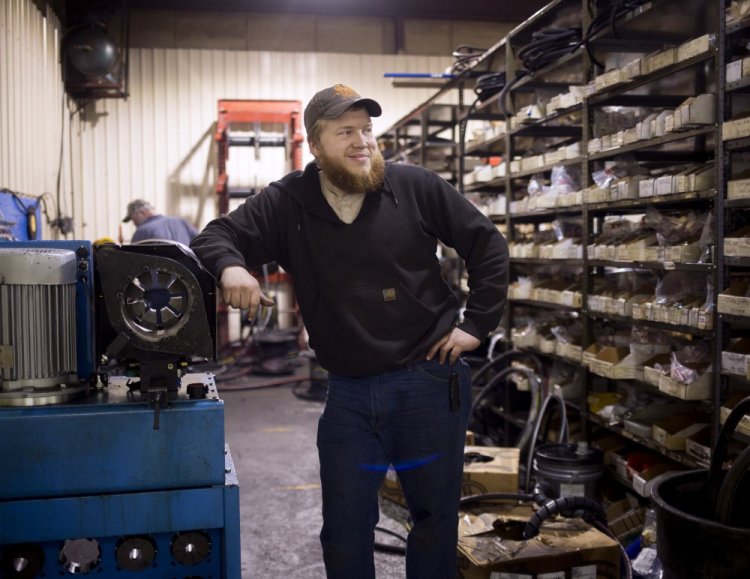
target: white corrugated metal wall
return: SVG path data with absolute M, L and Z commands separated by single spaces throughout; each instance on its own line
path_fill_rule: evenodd
M 432 89 L 401 91 L 392 87 L 384 72 L 431 72 L 443 70 L 452 60 L 441 57 L 358 55 L 331 53 L 298 53 L 173 49 L 132 49 L 130 56 L 130 98 L 126 101 L 98 101 L 94 115 L 89 110 L 81 123 L 81 205 L 84 211 L 79 217 L 83 237 L 115 236 L 127 201 L 136 197 L 148 198 L 159 210 L 183 216 L 202 225 L 214 216 L 213 193 L 215 153 L 211 145 L 218 99 L 278 99 L 307 101 L 316 90 L 341 81 L 380 101 L 384 109 L 384 116 L 376 120 L 375 131 L 383 130 L 434 93 Z M 268 150 L 264 150 L 264 161 L 258 167 L 259 175 L 244 176 L 255 184 L 262 184 L 283 174 L 287 168 Z M 122 226 L 125 240 L 132 234 L 131 226 Z M 305 145 L 305 160 L 310 158 Z
M 16 192 L 37 195 L 50 192 L 55 197 L 60 155 L 64 156 L 61 178 L 61 192 L 69 189 L 69 136 L 67 132 L 68 116 L 62 85 L 59 61 L 59 23 L 53 12 L 42 14 L 30 0 L 3 0 L 0 4 L 0 187 L 6 187 Z M 70 210 L 70 197 L 62 197 L 62 204 L 66 211 Z M 49 231 L 45 229 L 44 236 L 49 238 Z
M 30 0 L 2 0 L 0 8 L 0 186 L 35 195 L 47 193 L 57 196 L 57 176 L 61 166 L 60 199 L 62 215 L 74 215 L 76 238 L 95 239 L 103 236 L 118 237 L 121 228 L 126 242 L 132 233 L 132 226 L 120 224 L 127 202 L 136 197 L 148 198 L 160 211 L 184 216 L 201 226 L 214 216 L 215 151 L 211 146 L 218 99 L 291 99 L 306 102 L 316 90 L 340 81 L 381 102 L 385 114 L 374 122 L 378 133 L 433 94 L 433 89 L 394 89 L 383 72 L 440 72 L 452 63 L 451 57 L 325 53 L 308 53 L 142 48 L 130 50 L 129 100 L 100 100 L 73 114 L 77 104 L 64 98 L 59 59 L 59 24 L 53 13 L 44 16 Z M 259 185 L 286 172 L 283 162 L 269 151 L 248 175 L 241 156 L 229 170 L 247 173 L 243 178 Z M 53 235 L 48 228 L 43 235 L 48 238 Z M 311 159 L 305 145 L 305 161 Z

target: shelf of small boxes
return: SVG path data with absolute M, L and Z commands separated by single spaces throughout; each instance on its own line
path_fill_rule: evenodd
M 583 257 L 583 247 L 577 240 L 569 239 L 564 239 L 556 243 L 541 245 L 532 242 L 526 243 L 522 243 L 514 242 L 509 244 L 509 252 L 510 258 L 523 259 L 560 260 L 581 260 Z
M 608 71 L 596 77 L 593 82 L 595 91 L 591 97 L 592 104 L 603 100 L 615 93 L 625 92 L 681 70 L 700 63 L 712 56 L 716 38 L 714 34 L 706 34 L 683 43 L 678 46 L 655 52 L 629 62 L 621 68 Z
M 735 143 L 730 142 L 726 145 L 728 149 L 741 148 L 745 148 L 748 146 L 747 137 L 750 137 L 750 116 L 743 116 L 726 121 L 722 125 L 722 139 L 726 141 L 741 140 Z
M 578 165 L 582 163 L 583 159 L 581 155 L 581 143 L 577 142 L 566 146 L 560 147 L 547 153 L 514 159 L 510 161 L 509 170 L 510 177 L 520 178 L 552 170 L 556 166 Z
M 549 102 L 532 105 L 523 108 L 510 119 L 511 133 L 517 135 L 537 129 L 558 118 L 581 111 L 584 97 L 593 91 L 593 84 L 581 86 L 571 85 L 568 92 L 559 94 L 551 98 Z M 542 154 L 520 158 L 515 158 L 510 162 L 509 169 L 510 176 L 519 178 L 540 172 L 549 171 L 558 166 L 576 165 L 582 162 L 580 141 L 567 145 L 557 147 Z M 580 208 L 583 202 L 583 191 L 576 191 L 556 195 L 552 194 L 524 198 L 510 203 L 509 214 L 516 215 L 558 208 Z M 549 131 L 580 128 L 576 126 L 550 126 Z
M 726 85 L 726 90 L 731 91 L 740 90 L 746 87 L 750 84 L 750 57 L 746 57 L 726 64 L 726 73 L 725 77 Z
M 533 351 L 552 356 L 556 356 L 568 362 L 580 364 L 582 357 L 582 346 L 571 343 L 565 343 L 558 340 L 554 340 L 545 339 L 539 335 L 534 327 L 530 326 L 524 328 L 511 328 L 511 341 L 514 347 L 518 349 Z
M 717 313 L 724 314 L 750 320 L 750 279 L 740 279 L 733 283 L 719 294 L 717 302 Z
M 528 196 L 516 201 L 511 201 L 510 206 L 509 213 L 514 216 L 520 216 L 535 212 L 542 212 L 549 211 L 556 208 L 566 210 L 581 210 L 583 201 L 583 190 L 555 195 L 551 194 L 530 197 Z
M 750 380 L 750 337 L 740 337 L 731 340 L 727 348 L 722 351 L 722 365 L 721 372 L 726 376 L 740 379 L 744 381 Z
M 642 200 L 644 204 L 659 200 L 669 200 L 670 196 L 682 196 L 687 200 L 698 198 L 707 198 L 715 194 L 715 173 L 713 163 L 694 165 L 678 173 L 651 177 L 641 175 L 625 177 L 614 181 L 607 189 L 593 185 L 583 190 L 554 196 L 550 195 L 543 195 L 532 197 L 526 197 L 520 200 L 511 202 L 509 212 L 513 215 L 536 211 L 543 211 L 555 208 L 565 208 L 572 209 L 583 205 L 592 206 L 614 202 Z M 707 130 L 698 130 L 694 134 L 705 134 Z M 607 204 L 606 208 L 618 209 Z M 747 183 L 746 187 L 750 188 L 750 179 Z
M 726 233 L 724 241 L 724 257 L 750 258 L 750 227 L 746 226 L 737 230 Z M 739 179 L 727 181 L 727 199 L 729 205 L 732 202 L 738 203 L 744 201 L 750 202 L 750 179 Z
M 624 347 L 604 346 L 594 343 L 583 351 L 582 362 L 592 373 L 606 378 L 618 380 L 634 380 L 656 386 L 661 393 L 674 398 L 691 401 L 709 400 L 712 396 L 713 374 L 708 365 L 694 368 L 697 374 L 693 381 L 688 383 L 680 381 L 670 373 L 670 358 L 668 346 L 653 345 L 648 351 L 633 351 L 629 348 Z
M 669 418 L 658 420 L 652 425 L 645 425 L 644 432 L 636 433 L 631 430 L 631 426 L 614 425 L 596 414 L 588 414 L 590 421 L 622 437 L 657 453 L 653 455 L 647 451 L 642 451 L 633 458 L 634 451 L 625 441 L 612 437 L 598 440 L 594 445 L 603 450 L 605 464 L 616 474 L 615 478 L 622 483 L 632 487 L 641 496 L 650 497 L 651 481 L 656 477 L 667 472 L 681 469 L 680 465 L 695 469 L 700 466 L 698 458 L 687 453 L 688 441 L 699 433 L 707 431 L 708 424 L 690 425 L 688 415 L 676 421 Z M 649 459 L 650 467 L 639 465 L 643 460 L 643 452 Z
M 683 400 L 694 401 L 711 400 L 713 393 L 713 372 L 709 363 L 690 367 L 696 372 L 696 377 L 689 383 L 678 380 L 671 371 L 671 359 L 669 353 L 659 353 L 642 363 L 640 367 L 636 369 L 636 380 L 655 386 L 663 394 Z
M 706 306 L 704 298 L 697 298 L 689 303 L 676 306 L 655 303 L 657 295 L 634 294 L 626 291 L 613 295 L 589 295 L 587 303 L 589 312 L 593 314 L 602 314 L 602 317 L 634 322 L 650 322 L 666 330 L 683 331 L 698 335 L 705 335 L 713 329 L 713 311 L 711 307 Z
M 478 122 L 470 119 L 469 123 L 472 123 L 471 132 L 471 137 L 466 144 L 465 151 L 465 155 L 488 154 L 492 154 L 500 151 L 495 149 L 495 145 L 504 145 L 504 141 L 507 133 L 507 122 L 503 120 L 482 121 Z
M 672 194 L 647 197 L 642 198 L 638 196 L 634 198 L 622 197 L 622 191 L 618 189 L 618 193 L 614 193 L 613 189 L 604 189 L 604 196 L 608 199 L 604 202 L 587 203 L 588 212 L 609 213 L 644 212 L 647 206 L 657 205 L 674 206 L 672 205 L 691 204 L 700 200 L 709 200 L 715 197 L 717 191 L 713 189 L 698 191 L 677 192 Z M 613 182 L 613 188 L 622 181 L 623 180 Z
M 750 179 L 734 179 L 727 182 L 727 201 L 738 201 L 746 199 L 750 200 Z M 735 236 L 730 233 L 727 237 L 731 238 Z M 749 255 L 750 254 L 750 250 L 747 250 Z M 735 254 L 739 256 L 743 254 Z M 726 250 L 726 244 L 724 246 Z
M 634 380 L 636 376 L 636 366 L 645 361 L 644 357 L 630 351 L 630 347 L 604 346 L 597 343 L 593 343 L 582 352 L 582 363 L 594 374 L 614 380 Z
M 511 283 L 508 288 L 508 299 L 520 301 L 541 302 L 562 306 L 566 308 L 580 308 L 582 304 L 582 294 L 580 290 L 576 288 L 581 284 L 572 284 L 567 281 L 552 281 L 540 282 L 535 287 L 531 282 L 521 283 L 518 281 Z
M 465 187 L 470 187 L 474 189 L 491 188 L 499 188 L 505 186 L 505 174 L 506 164 L 498 158 L 498 162 L 492 162 L 476 166 L 472 172 L 466 174 L 464 178 Z
M 659 113 L 652 113 L 634 127 L 609 135 L 589 140 L 587 144 L 587 157 L 589 161 L 609 158 L 643 149 L 656 147 L 672 142 L 706 135 L 714 131 L 714 102 L 715 98 L 713 94 L 705 94 L 689 99 L 698 99 L 702 106 L 698 108 L 696 104 L 681 107 L 673 111 L 663 111 Z M 711 111 L 704 116 L 699 116 L 693 112 L 698 111 Z M 678 112 L 687 109 L 687 120 Z
M 587 257 L 591 260 L 596 260 L 616 262 L 641 263 L 659 263 L 664 265 L 664 269 L 677 269 L 665 264 L 691 264 L 702 265 L 706 270 L 710 269 L 710 264 L 696 264 L 702 253 L 699 241 L 672 246 L 664 246 L 658 245 L 657 235 L 653 233 L 644 233 L 639 238 L 617 245 L 590 244 L 587 248 Z

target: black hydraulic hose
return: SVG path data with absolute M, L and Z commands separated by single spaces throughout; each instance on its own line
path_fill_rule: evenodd
M 533 458 L 540 427 L 549 406 L 550 401 L 553 400 L 559 404 L 561 415 L 561 423 L 558 438 L 558 442 L 563 443 L 568 443 L 568 431 L 567 414 L 564 400 L 557 394 L 551 393 L 546 397 L 536 418 L 531 438 L 530 447 L 527 454 L 526 461 L 527 461 L 526 468 L 524 489 L 527 493 L 530 489 L 531 474 Z
M 563 497 L 556 499 L 552 499 L 541 505 L 527 523 L 523 533 L 524 539 L 530 539 L 534 537 L 538 534 L 543 522 L 557 515 L 570 516 L 581 516 L 586 520 L 587 516 L 593 521 L 601 521 L 605 526 L 607 522 L 605 513 L 602 506 L 598 502 L 579 496 Z
M 466 114 L 463 118 L 459 125 L 459 141 L 461 148 L 461 152 L 465 151 L 465 138 L 467 126 L 471 116 L 476 106 L 480 101 L 480 97 L 478 97 L 470 106 Z
M 528 379 L 530 387 L 532 399 L 528 417 L 518 442 L 517 447 L 522 448 L 526 445 L 531 433 L 531 429 L 532 425 L 536 419 L 539 408 L 539 403 L 541 387 L 540 381 L 537 375 L 524 368 L 509 367 L 496 374 L 482 389 L 473 400 L 469 417 L 473 417 L 482 401 L 486 395 L 494 390 L 501 381 L 507 376 L 514 373 L 523 375 Z
M 597 15 L 593 18 L 581 40 L 579 45 L 584 45 L 592 62 L 599 67 L 604 68 L 604 64 L 599 61 L 595 56 L 591 42 L 594 36 L 606 28 L 610 28 L 612 35 L 616 38 L 621 37 L 617 28 L 617 19 L 634 9 L 645 4 L 649 0 L 610 0 L 607 2 L 601 2 L 597 3 Z M 591 12 L 591 4 L 589 1 L 589 8 Z
M 617 542 L 620 552 L 622 564 L 621 575 L 626 579 L 632 579 L 632 569 L 629 558 L 624 548 L 607 526 L 606 514 L 599 503 L 583 497 L 568 497 L 561 499 L 548 500 L 546 496 L 551 488 L 545 483 L 535 485 L 534 494 L 520 493 L 489 493 L 467 496 L 460 499 L 460 507 L 465 508 L 483 502 L 503 500 L 522 502 L 532 502 L 541 506 L 528 521 L 524 531 L 524 539 L 532 538 L 526 535 L 526 529 L 536 537 L 543 522 L 553 515 L 552 510 L 559 509 L 555 514 L 559 514 L 566 517 L 577 516 L 588 513 L 587 522 Z M 549 504 L 550 508 L 545 509 Z
M 498 97 L 498 102 L 501 112 L 507 117 L 512 116 L 507 104 L 507 98 L 513 86 L 530 73 L 526 70 L 521 69 L 521 70 L 516 71 L 514 78 L 509 80 L 506 79 L 506 83 Z
M 545 503 L 549 500 L 553 498 L 553 488 L 551 484 L 546 481 L 537 481 L 534 486 L 533 491 L 534 502 L 540 505 Z
M 501 363 L 516 358 L 526 358 L 534 364 L 536 373 L 539 377 L 543 376 L 543 365 L 540 359 L 532 353 L 520 350 L 511 350 L 493 358 L 484 365 L 479 368 L 472 376 L 472 381 L 476 382 L 482 377 L 484 373 Z
M 495 73 L 489 73 L 481 75 L 476 79 L 475 84 L 474 91 L 479 101 L 483 102 L 492 96 L 499 93 L 502 90 L 506 83 L 506 72 L 497 72 Z
M 406 553 L 406 546 L 382 543 L 375 541 L 374 546 L 376 551 L 405 555 Z M 407 539 L 398 533 L 382 527 L 376 526 L 375 531 L 389 535 L 398 539 L 404 543 L 406 543 Z
M 524 502 L 530 502 L 534 501 L 534 495 L 523 493 L 504 493 L 497 492 L 493 493 L 486 493 L 461 497 L 459 504 L 460 507 L 464 507 L 482 502 L 504 500 Z
M 456 59 L 450 70 L 454 73 L 461 73 L 470 68 L 486 53 L 487 49 L 464 44 L 459 46 L 452 52 L 452 56 Z
M 518 56 L 527 70 L 534 72 L 555 61 L 559 58 L 578 49 L 580 45 L 581 35 L 581 30 L 577 28 L 552 28 L 532 34 L 532 41 L 518 51 Z
M 374 549 L 377 551 L 397 554 L 404 555 L 406 554 L 406 547 L 376 542 L 374 544 Z
M 624 547 L 606 524 L 602 524 L 598 521 L 595 520 L 590 523 L 601 532 L 613 539 L 617 543 L 620 552 L 621 566 L 621 576 L 624 575 L 624 579 L 633 579 L 632 568 L 629 557 Z
M 728 445 L 737 426 L 744 415 L 750 412 L 750 397 L 746 397 L 740 401 L 730 413 L 722 427 L 712 454 L 709 475 L 709 482 L 712 492 L 716 498 L 720 486 L 723 473 L 723 465 L 727 457 Z

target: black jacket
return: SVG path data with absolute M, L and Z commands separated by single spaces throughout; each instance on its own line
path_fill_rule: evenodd
M 450 185 L 434 173 L 415 166 L 387 165 L 383 190 L 366 195 L 360 214 L 351 225 L 340 221 L 321 193 L 317 165 L 311 162 L 303 172 L 295 172 L 274 183 L 230 213 L 209 223 L 190 245 L 203 263 L 217 277 L 226 266 L 239 265 L 251 268 L 275 260 L 291 275 L 300 309 L 313 348 L 322 366 L 334 373 L 353 376 L 377 375 L 423 357 L 432 345 L 450 330 L 456 320 L 459 304 L 443 278 L 436 252 L 438 239 L 455 250 L 466 262 L 470 292 L 460 328 L 481 340 L 498 325 L 507 295 L 508 246 L 494 225 Z

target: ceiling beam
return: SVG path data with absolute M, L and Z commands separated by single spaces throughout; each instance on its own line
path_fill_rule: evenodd
M 349 0 L 130 0 L 131 8 L 190 11 L 225 11 L 297 14 L 354 16 L 389 18 L 401 18 L 511 22 L 520 22 L 546 4 L 548 0 L 505 1 L 501 0 L 490 1 L 484 0 L 433 0 L 428 2 L 423 0 L 380 0 L 376 2 L 353 2 Z

